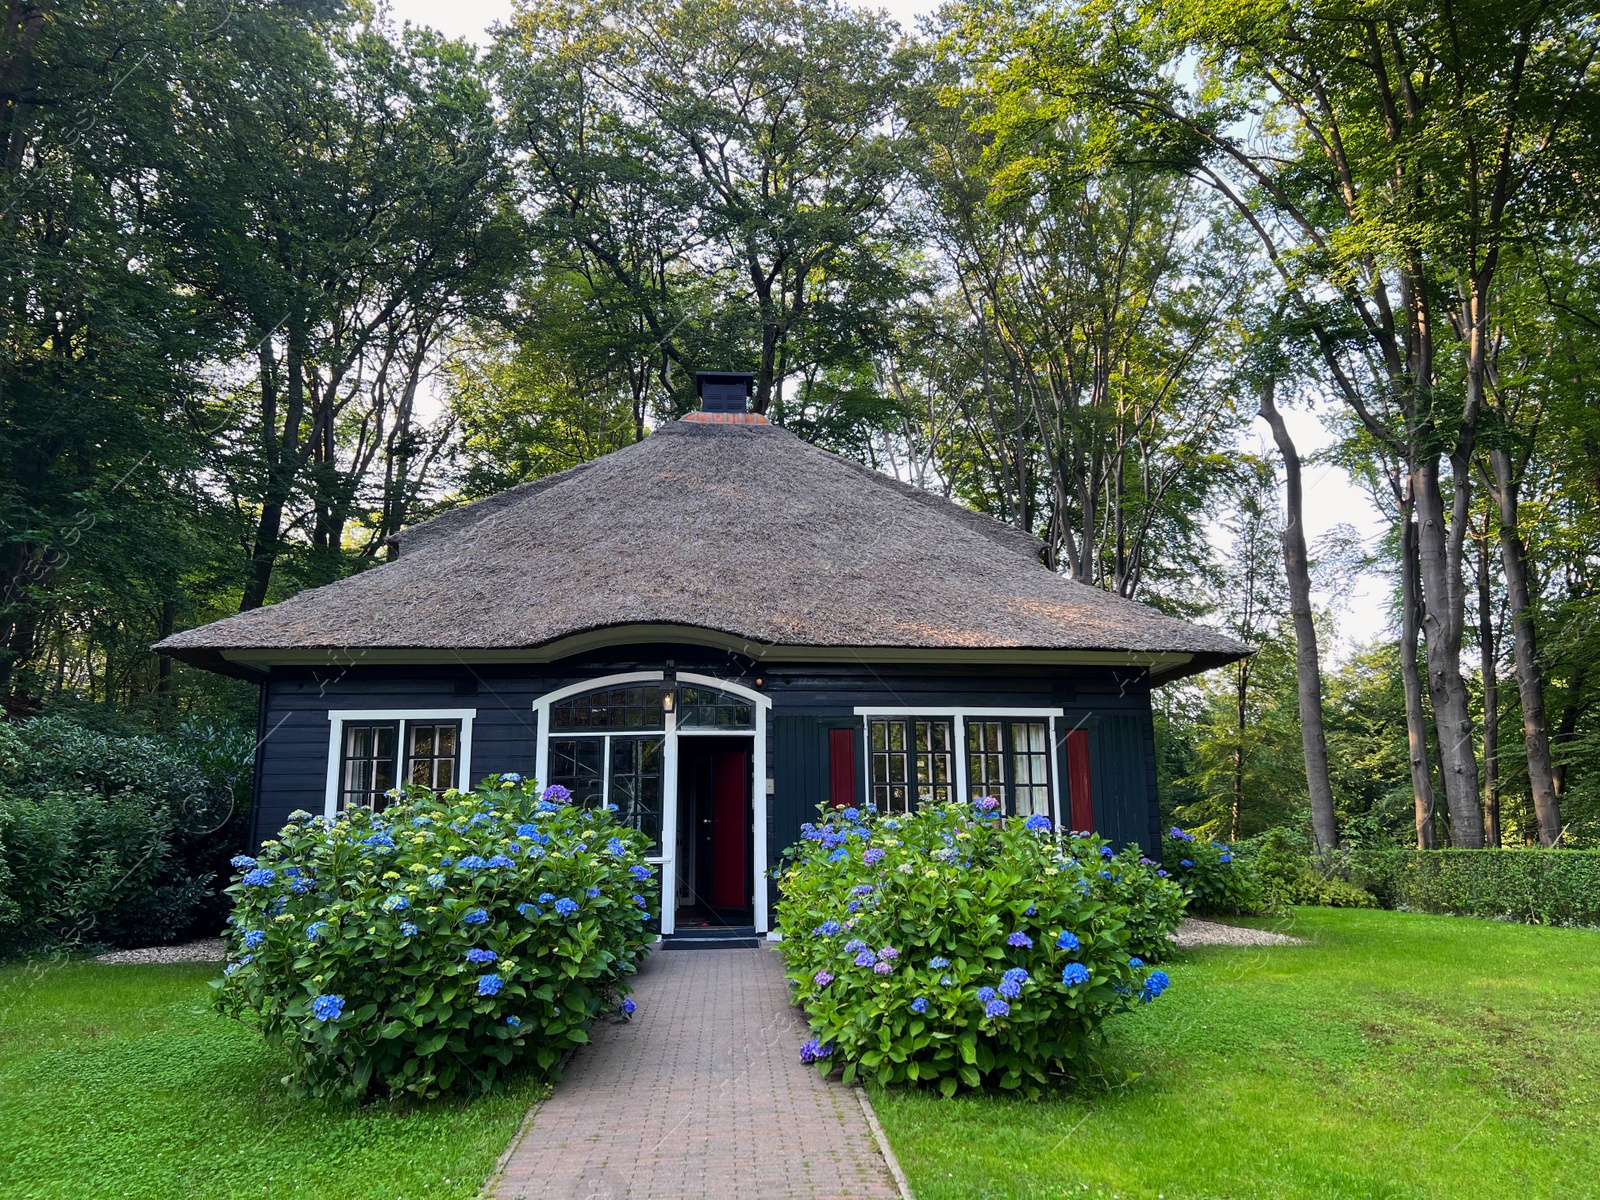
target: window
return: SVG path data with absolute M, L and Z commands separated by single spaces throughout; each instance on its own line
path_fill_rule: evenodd
M 395 786 L 396 762 L 399 722 L 345 724 L 340 789 L 340 808 L 360 805 L 380 809 L 385 801 L 385 793 Z
M 968 788 L 972 798 L 988 795 L 1002 799 L 1005 814 L 1025 817 L 1036 814 L 1050 815 L 1051 793 L 1049 770 L 1049 726 L 1046 720 L 968 718 L 966 722 Z
M 943 719 L 897 718 L 875 718 L 868 723 L 871 798 L 880 811 L 907 812 L 922 804 L 948 802 L 954 793 L 952 721 Z
M 662 698 L 665 690 L 658 683 L 597 689 L 556 704 L 550 709 L 552 733 L 548 743 L 550 783 L 568 787 L 575 803 L 586 805 L 616 804 L 619 819 L 648 835 L 653 853 L 659 853 L 662 817 L 662 771 L 665 719 Z M 658 731 L 641 736 L 631 731 Z M 721 694 L 707 691 L 708 698 Z
M 575 697 L 553 706 L 551 710 L 551 728 L 557 730 L 664 729 L 663 688 L 659 683 L 601 689 Z
M 679 689 L 678 717 L 677 728 L 682 729 L 753 730 L 755 725 L 754 705 L 749 701 L 727 693 L 699 686 L 685 685 Z
M 354 805 L 380 810 L 387 804 L 389 790 L 406 783 L 441 792 L 462 785 L 470 767 L 471 728 L 475 709 L 421 711 L 330 711 L 330 758 L 324 811 L 330 815 Z

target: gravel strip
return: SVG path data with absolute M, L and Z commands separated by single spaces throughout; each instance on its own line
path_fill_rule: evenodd
M 1304 945 L 1306 940 L 1271 931 L 1237 926 L 1187 917 L 1172 937 L 1179 949 L 1211 945 L 1248 946 L 1261 945 Z
M 200 963 L 220 963 L 226 958 L 225 941 L 220 938 L 207 938 L 179 945 L 150 947 L 139 949 L 115 951 L 97 956 L 94 961 L 109 965 Z

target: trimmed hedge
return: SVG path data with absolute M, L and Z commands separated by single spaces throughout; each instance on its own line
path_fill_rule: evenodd
M 1354 865 L 1366 886 L 1380 897 L 1385 906 L 1435 913 L 1512 920 L 1538 924 L 1600 926 L 1600 851 L 1517 849 L 1402 851 L 1363 854 Z

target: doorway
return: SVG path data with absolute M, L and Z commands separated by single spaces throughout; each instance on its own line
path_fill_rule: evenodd
M 716 927 L 748 928 L 753 924 L 752 863 L 754 858 L 751 752 L 749 737 L 686 736 L 679 739 L 677 794 L 678 811 L 675 931 L 680 934 L 699 928 Z

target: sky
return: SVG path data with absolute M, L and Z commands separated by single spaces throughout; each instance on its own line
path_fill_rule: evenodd
M 1382 533 L 1383 521 L 1369 497 L 1339 467 L 1312 463 L 1304 470 L 1305 526 L 1314 553 L 1317 539 L 1340 525 L 1352 526 L 1371 546 Z M 485 29 L 510 15 L 513 0 L 388 0 L 395 21 L 429 25 L 452 37 L 466 38 L 486 45 Z M 1320 593 L 1313 597 L 1318 606 L 1332 608 L 1338 633 L 1338 644 L 1324 649 L 1336 661 L 1383 632 L 1386 624 L 1386 586 L 1381 579 L 1362 577 L 1343 595 Z M 1332 439 L 1323 425 L 1321 412 L 1285 409 L 1285 422 L 1303 458 L 1328 445 Z M 917 15 L 933 6 L 916 0 L 885 0 L 872 6 L 886 9 L 904 28 L 913 29 Z M 1266 423 L 1257 418 L 1247 440 L 1252 451 L 1262 442 L 1269 452 L 1272 445 Z

